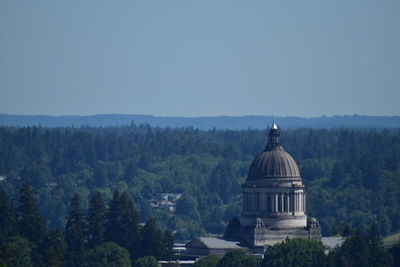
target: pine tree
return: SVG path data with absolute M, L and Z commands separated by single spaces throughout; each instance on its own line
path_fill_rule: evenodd
M 161 245 L 162 247 L 161 238 L 161 233 L 157 227 L 155 218 L 153 217 L 149 217 L 149 218 L 142 230 L 141 235 L 141 257 L 148 256 L 153 256 L 160 260 L 161 256 L 161 250 L 162 252 Z
M 85 247 L 84 230 L 84 224 L 83 211 L 81 207 L 81 201 L 80 196 L 76 193 L 71 200 L 70 211 L 67 221 L 65 231 L 65 240 L 68 247 L 68 261 L 71 266 L 80 266 Z
M 167 229 L 163 234 L 162 236 L 161 245 L 161 251 L 162 249 L 161 255 L 161 259 L 164 260 L 173 260 L 174 258 L 174 250 L 173 252 L 174 238 L 172 232 Z
M 123 208 L 120 202 L 120 194 L 118 190 L 115 190 L 106 215 L 107 222 L 106 225 L 106 241 L 109 242 L 114 242 L 118 244 L 120 244 L 119 240 L 120 232 L 120 223 L 122 211 Z
M 101 196 L 100 192 L 93 192 L 90 197 L 89 203 L 88 216 L 87 238 L 89 247 L 92 248 L 103 243 L 105 239 L 104 234 L 105 236 L 106 218 L 106 208 L 103 200 Z
M 392 257 L 389 252 L 384 249 L 382 240 L 379 231 L 378 227 L 376 223 L 373 223 L 370 228 L 368 232 L 368 237 L 367 235 L 369 246 L 369 254 L 371 258 L 371 262 L 372 266 L 391 266 L 392 261 Z
M 36 244 L 41 244 L 45 236 L 46 230 L 41 216 L 39 215 L 36 201 L 34 197 L 34 193 L 33 189 L 28 182 L 24 182 L 21 188 L 18 199 L 20 204 L 17 210 L 18 216 L 18 226 L 19 232 L 23 237 Z
M 351 235 L 354 231 L 351 226 L 350 224 L 346 224 L 346 226 L 344 227 L 342 236 L 347 237 Z
M 49 267 L 60 267 L 65 265 L 65 258 L 67 249 L 62 231 L 55 229 L 56 230 L 49 231 L 49 233 L 46 239 L 47 247 L 45 251 L 44 256 L 43 263 L 44 261 L 44 266 Z
M 17 223 L 13 205 L 10 199 L 6 193 L 2 190 L 0 190 L 0 215 L 1 213 L 0 220 L 0 242 L 5 242 L 11 237 L 17 234 Z
M 35 266 L 40 266 L 43 264 L 42 260 L 44 254 L 45 246 L 44 241 L 47 231 L 42 218 L 39 214 L 37 204 L 34 195 L 33 189 L 28 182 L 24 182 L 20 190 L 18 199 L 20 204 L 17 210 L 17 217 L 18 231 L 21 236 L 29 241 L 34 244 L 32 251 L 32 261 Z
M 115 191 L 113 198 L 109 206 L 109 209 L 107 215 L 106 240 L 109 242 L 114 242 L 123 247 L 127 249 L 131 255 L 132 260 L 136 259 L 139 255 L 138 251 L 140 242 L 140 237 L 138 229 L 138 214 L 136 209 L 134 205 L 129 197 L 125 192 L 120 195 L 118 191 Z
M 10 261 L 9 266 L 22 267 L 26 267 L 41 266 L 38 264 L 34 264 L 34 260 L 32 256 L 35 256 L 33 251 L 32 250 L 32 246 L 33 246 L 32 242 L 31 242 L 25 238 L 18 235 L 11 238 L 9 244 L 8 243 L 10 256 L 11 260 Z

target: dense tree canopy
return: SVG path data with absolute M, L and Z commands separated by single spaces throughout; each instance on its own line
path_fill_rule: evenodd
M 81 266 L 84 267 L 131 267 L 131 264 L 129 252 L 124 248 L 119 246 L 115 243 L 110 242 L 108 243 L 104 243 L 94 248 L 90 249 L 85 252 Z
M 287 240 L 276 245 L 269 249 L 268 249 L 262 262 L 261 266 L 266 267 L 274 267 L 297 266 L 309 267 L 326 266 L 327 264 L 327 259 L 325 253 L 325 249 L 321 242 L 314 240 L 296 238 L 291 240 Z
M 266 132 L 257 130 L 218 130 L 202 131 L 190 128 L 172 129 L 151 128 L 147 125 L 136 126 L 132 125 L 123 127 L 94 128 L 90 127 L 74 128 L 45 128 L 37 127 L 15 128 L 0 127 L 0 175 L 6 178 L 0 182 L 0 186 L 13 198 L 17 197 L 21 181 L 30 181 L 38 196 L 39 211 L 44 216 L 46 224 L 51 228 L 65 225 L 69 210 L 68 202 L 76 191 L 85 199 L 92 191 L 100 191 L 106 203 L 111 200 L 114 189 L 128 192 L 139 211 L 141 222 L 145 222 L 149 216 L 155 216 L 162 227 L 177 230 L 176 237 L 183 240 L 209 232 L 222 234 L 229 219 L 240 215 L 241 209 L 240 185 L 245 178 L 251 161 L 266 145 Z M 387 234 L 400 228 L 400 205 L 398 195 L 400 191 L 400 133 L 398 129 L 299 129 L 282 131 L 282 145 L 296 160 L 307 188 L 308 200 L 308 214 L 319 219 L 324 236 L 330 234 L 336 221 L 344 226 L 348 224 L 355 228 L 366 228 L 376 221 L 381 234 Z M 177 204 L 175 215 L 160 209 L 151 209 L 149 201 L 167 192 L 185 194 Z
M 0 219 L 0 227 L 4 238 L 0 239 L 0 266 L 50 266 L 54 267 L 71 266 L 129 266 L 138 259 L 139 255 L 145 255 L 149 257 L 153 257 L 157 260 L 174 260 L 173 247 L 174 237 L 171 231 L 160 229 L 155 218 L 151 217 L 142 229 L 139 224 L 137 218 L 137 211 L 130 198 L 124 191 L 121 195 L 116 189 L 113 200 L 107 207 L 98 192 L 94 192 L 89 198 L 89 210 L 85 212 L 80 195 L 76 193 L 71 200 L 69 215 L 64 231 L 57 229 L 47 230 L 45 226 L 40 230 L 44 234 L 38 239 L 27 239 L 31 235 L 22 236 L 18 234 L 27 229 L 25 224 L 18 224 L 12 219 Z M 26 198 L 33 201 L 35 197 L 28 183 L 22 185 L 20 201 L 26 204 Z M 0 192 L 5 205 L 0 206 L 7 216 L 11 214 L 14 208 L 7 194 Z M 103 232 L 110 226 L 114 227 L 112 232 L 108 229 L 109 233 L 114 233 L 113 242 L 107 242 Z M 42 217 L 38 214 L 30 217 L 33 223 L 42 221 Z M 23 223 L 30 223 L 26 218 Z M 32 202 L 29 206 L 36 207 Z M 100 222 L 93 222 L 97 218 Z M 116 217 L 110 217 L 110 213 Z M 106 216 L 106 209 L 109 216 Z M 84 216 L 87 212 L 88 216 Z
M 261 259 L 251 255 L 249 255 L 245 252 L 241 250 L 231 250 L 220 260 L 217 266 L 218 267 L 256 267 L 260 266 Z

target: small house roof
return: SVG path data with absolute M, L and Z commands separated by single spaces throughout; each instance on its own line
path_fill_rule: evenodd
M 322 237 L 321 240 L 322 244 L 328 249 L 332 249 L 336 247 L 337 246 L 341 246 L 345 240 L 345 237 Z
M 239 241 L 228 241 L 223 239 L 212 237 L 201 237 L 195 239 L 191 241 L 185 246 L 189 247 L 192 245 L 197 246 L 200 242 L 202 246 L 203 246 L 209 249 L 238 249 L 243 248 L 243 247 L 239 245 Z

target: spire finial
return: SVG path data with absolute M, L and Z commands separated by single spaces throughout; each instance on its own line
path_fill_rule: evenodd
M 278 129 L 277 125 L 275 123 L 275 119 L 273 119 L 273 123 L 271 129 Z
M 268 143 L 266 147 L 266 150 L 275 149 L 273 148 L 280 147 L 280 140 L 279 142 L 280 136 L 279 129 L 275 122 L 274 118 L 273 121 L 273 122 L 268 135 Z

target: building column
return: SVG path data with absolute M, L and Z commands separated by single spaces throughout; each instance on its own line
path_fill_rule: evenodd
M 290 193 L 290 208 L 291 206 L 290 212 L 293 213 L 294 211 L 294 193 Z
M 287 193 L 285 194 L 286 200 L 286 212 L 290 212 L 290 197 L 289 193 Z
M 269 198 L 271 201 L 271 212 L 274 212 L 275 210 L 275 198 L 273 194 L 271 194 L 270 193 Z
M 299 195 L 299 200 L 300 212 L 304 211 L 303 210 L 303 193 L 300 192 Z
M 297 193 L 297 212 L 300 212 L 300 193 Z

